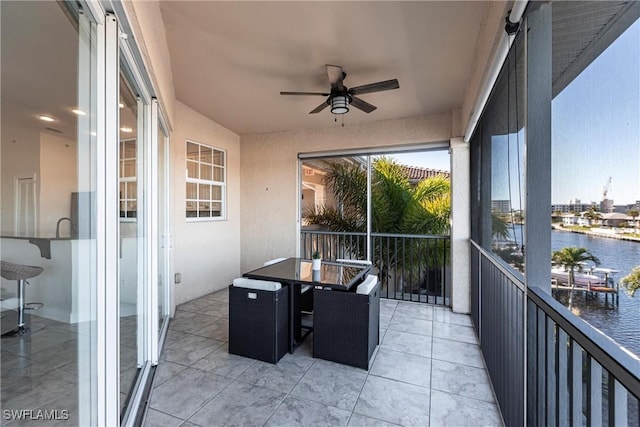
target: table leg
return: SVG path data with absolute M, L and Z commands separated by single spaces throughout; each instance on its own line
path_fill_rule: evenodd
M 294 289 L 293 291 L 294 286 L 293 284 L 289 284 L 289 332 L 289 354 L 293 354 L 295 347 L 294 324 L 294 309 L 295 305 L 294 300 Z

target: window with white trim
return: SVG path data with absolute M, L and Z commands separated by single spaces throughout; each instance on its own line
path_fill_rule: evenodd
M 120 140 L 120 147 L 119 164 L 120 162 L 119 183 L 120 217 L 122 219 L 136 220 L 137 215 L 137 188 L 136 165 L 136 139 Z
M 226 219 L 226 151 L 195 142 L 186 140 L 186 218 L 191 219 L 207 219 L 211 220 Z

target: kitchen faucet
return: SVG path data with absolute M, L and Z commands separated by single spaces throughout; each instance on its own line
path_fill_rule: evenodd
M 67 217 L 62 217 L 57 221 L 56 228 L 56 238 L 60 238 L 60 223 L 64 220 L 68 220 L 71 226 L 71 218 Z

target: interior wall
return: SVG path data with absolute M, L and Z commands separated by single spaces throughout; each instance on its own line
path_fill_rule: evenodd
M 71 193 L 77 191 L 77 142 L 73 140 L 48 133 L 42 131 L 40 138 L 40 234 L 44 236 L 56 236 L 56 222 L 63 217 L 70 217 L 71 209 Z M 60 235 L 64 237 L 70 237 L 70 221 L 63 221 L 60 225 Z
M 364 148 L 397 146 L 447 141 L 451 138 L 451 113 L 374 122 L 349 127 L 347 114 L 345 127 L 335 126 L 310 130 L 243 135 L 241 139 L 241 168 L 242 190 L 240 202 L 242 208 L 241 223 L 241 271 L 245 272 L 261 266 L 266 259 L 296 256 L 299 195 L 298 190 L 298 154 L 334 150 L 355 150 Z M 333 123 L 328 113 L 325 117 Z
M 182 282 L 174 285 L 174 300 L 176 305 L 228 286 L 234 278 L 240 276 L 240 137 L 183 104 L 176 102 L 174 131 L 171 136 L 171 187 L 174 224 L 174 272 L 182 274 Z M 187 222 L 185 208 L 186 186 L 185 182 L 186 158 L 186 139 L 226 150 L 227 198 L 227 220 L 197 221 Z
M 12 126 L 10 122 L 5 120 L 3 114 L 1 140 L 1 191 L 3 196 L 0 201 L 1 230 L 3 235 L 13 235 L 15 225 L 14 198 L 14 179 L 19 178 L 36 177 L 39 189 L 40 173 L 40 129 L 32 129 L 25 126 Z

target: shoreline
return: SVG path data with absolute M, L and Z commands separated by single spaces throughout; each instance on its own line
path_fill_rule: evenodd
M 600 233 L 589 230 L 581 230 L 567 229 L 556 224 L 552 224 L 552 230 L 556 231 L 569 232 L 579 234 L 583 234 L 591 236 L 598 237 L 620 240 L 622 240 L 640 243 L 640 238 L 639 238 L 617 234 Z

